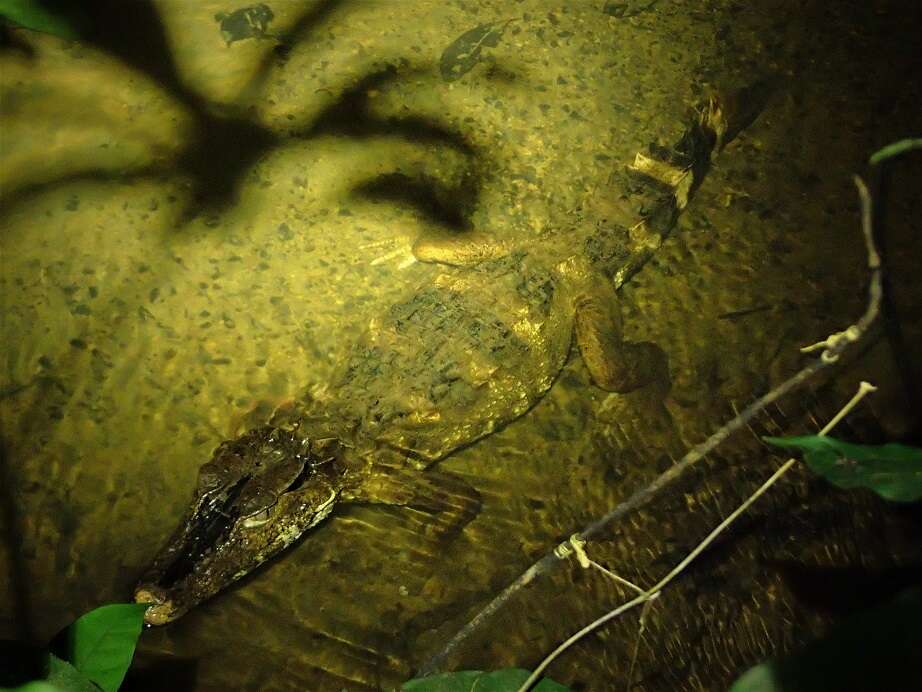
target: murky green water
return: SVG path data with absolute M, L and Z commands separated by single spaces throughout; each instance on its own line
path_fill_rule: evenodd
M 670 363 L 669 426 L 646 394 L 617 395 L 595 388 L 576 349 L 551 390 L 529 414 L 439 464 L 476 486 L 485 501 L 480 515 L 449 543 L 426 540 L 424 513 L 376 507 L 346 507 L 290 552 L 170 627 L 144 633 L 135 684 L 154 688 L 294 690 L 383 689 L 403 681 L 494 594 L 539 556 L 653 476 L 740 407 L 799 367 L 797 348 L 847 326 L 864 308 L 864 259 L 851 180 L 869 152 L 910 132 L 919 97 L 903 79 L 911 23 L 906 3 L 735 2 L 493 1 L 272 2 L 271 33 L 293 32 L 289 51 L 268 35 L 227 43 L 214 14 L 239 9 L 222 2 L 156 2 L 182 93 L 90 47 L 17 31 L 34 55 L 10 49 L 2 57 L 2 398 L 6 540 L 0 594 L 0 636 L 45 639 L 83 610 L 129 597 L 134 581 L 181 517 L 200 467 L 215 446 L 306 391 L 328 395 L 332 373 L 369 323 L 440 273 L 439 266 L 412 261 L 411 244 L 456 213 L 468 215 L 475 229 L 509 240 L 539 239 L 600 222 L 614 193 L 612 175 L 652 142 L 673 144 L 704 94 L 776 74 L 779 87 L 761 117 L 723 152 L 670 239 L 619 294 L 626 338 L 660 344 Z M 847 502 L 800 477 L 768 500 L 739 534 L 716 549 L 652 611 L 633 676 L 637 689 L 721 689 L 742 668 L 820 632 L 825 615 L 794 598 L 774 562 L 799 559 L 811 565 L 882 567 L 911 560 L 898 527 L 869 543 L 860 530 L 891 521 L 866 497 Z M 644 584 L 655 580 L 768 473 L 774 462 L 751 437 L 734 441 L 704 476 L 634 518 L 593 549 L 597 560 Z M 530 667 L 564 637 L 626 596 L 618 586 L 573 568 L 528 590 L 451 663 L 458 668 Z M 862 377 L 883 386 L 869 409 L 887 434 L 899 437 L 911 424 L 891 350 L 882 341 L 836 373 L 813 408 L 832 410 Z M 625 689 L 637 623 L 626 619 L 577 646 L 549 674 L 581 690 Z M 891 218 L 892 280 L 899 315 L 922 314 L 920 279 L 910 260 L 921 248 L 907 221 L 920 210 L 906 190 L 918 163 L 894 181 Z M 457 80 L 440 72 L 440 56 L 465 32 L 494 21 L 504 29 Z M 434 184 L 441 208 L 401 191 L 402 181 Z M 197 130 L 196 113 L 205 106 L 235 129 Z M 908 343 L 919 344 L 919 323 L 902 321 Z M 809 426 L 793 403 L 783 425 Z

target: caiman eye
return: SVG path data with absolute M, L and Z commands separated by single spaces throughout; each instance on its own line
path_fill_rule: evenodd
M 215 464 L 208 462 L 199 469 L 197 484 L 200 492 L 205 492 L 213 489 L 217 487 L 221 484 L 222 472 Z
M 277 499 L 275 495 L 262 488 L 250 486 L 242 497 L 237 501 L 241 517 L 248 518 L 253 517 L 271 509 Z

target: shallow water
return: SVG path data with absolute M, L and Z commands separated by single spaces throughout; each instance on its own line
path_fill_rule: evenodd
M 2 221 L 4 503 L 8 503 L 0 636 L 43 639 L 94 605 L 127 598 L 138 575 L 180 518 L 200 467 L 214 447 L 304 391 L 326 392 L 335 368 L 371 320 L 436 276 L 439 267 L 412 261 L 411 242 L 446 219 L 405 195 L 369 194 L 369 183 L 422 177 L 458 194 L 473 180 L 475 201 L 461 200 L 475 227 L 510 239 L 558 237 L 574 226 L 597 223 L 612 193 L 610 177 L 650 143 L 673 144 L 702 95 L 776 74 L 779 86 L 762 116 L 722 153 L 670 239 L 619 294 L 627 339 L 659 343 L 670 359 L 669 425 L 645 392 L 617 396 L 594 387 L 576 349 L 547 396 L 524 417 L 439 464 L 476 486 L 485 500 L 480 515 L 449 543 L 426 540 L 422 513 L 377 507 L 346 507 L 294 549 L 175 624 L 143 634 L 134 685 L 162 689 L 164 674 L 182 689 L 340 690 L 391 688 L 403 680 L 524 567 L 653 476 L 741 407 L 799 367 L 798 349 L 850 324 L 864 307 L 864 255 L 850 173 L 863 168 L 866 155 L 919 126 L 908 46 L 919 11 L 903 3 L 681 2 L 372 2 L 272 3 L 274 32 L 294 31 L 288 52 L 269 36 L 226 43 L 214 14 L 235 9 L 220 2 L 157 2 L 182 92 L 89 46 L 17 31 L 36 54 L 3 54 Z M 826 567 L 885 567 L 919 558 L 905 545 L 901 522 L 868 498 L 832 493 L 802 476 L 788 483 L 653 609 L 632 676 L 637 689 L 722 689 L 741 669 L 818 634 L 828 614 L 798 600 L 771 563 L 790 560 Z M 691 484 L 629 520 L 591 553 L 595 559 L 641 583 L 652 583 L 776 466 L 776 461 L 750 436 L 733 441 Z M 621 588 L 573 567 L 527 590 L 452 661 L 452 668 L 528 667 L 585 622 L 624 599 Z M 893 439 L 913 426 L 893 349 L 880 339 L 811 395 L 758 424 L 796 430 L 812 425 L 801 409 L 829 415 L 863 378 L 882 386 L 864 414 Z M 921 247 L 908 222 L 921 212 L 911 186 L 920 164 L 913 160 L 894 176 L 888 242 L 897 316 L 908 344 L 920 344 L 921 279 L 911 266 Z M 637 635 L 633 618 L 601 631 L 558 661 L 548 674 L 579 689 L 624 689 Z M 466 30 L 509 19 L 502 36 L 462 78 L 446 82 L 438 58 Z M 229 138 L 194 129 L 197 103 L 242 123 Z M 231 198 L 204 207 L 196 201 L 239 162 Z M 257 123 L 279 140 L 266 145 L 246 123 Z

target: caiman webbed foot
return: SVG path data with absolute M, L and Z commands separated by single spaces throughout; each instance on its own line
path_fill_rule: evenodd
M 455 535 L 477 516 L 482 504 L 480 493 L 460 477 L 450 473 L 431 470 L 422 471 L 410 468 L 400 468 L 376 464 L 363 472 L 353 487 L 343 491 L 341 499 L 346 501 L 402 506 L 431 515 L 426 519 L 426 533 L 432 537 L 445 538 Z

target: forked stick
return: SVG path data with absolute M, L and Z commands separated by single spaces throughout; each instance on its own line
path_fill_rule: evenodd
M 630 601 L 616 608 L 583 628 L 569 638 L 543 660 L 517 691 L 525 692 L 540 678 L 541 674 L 556 657 L 570 646 L 587 634 L 632 608 L 643 603 L 648 603 L 659 596 L 662 590 L 682 572 L 734 521 L 741 515 L 763 494 L 773 485 L 796 463 L 796 459 L 790 458 L 778 469 L 748 498 L 716 527 L 684 558 L 665 576 L 654 585 Z M 877 389 L 866 382 L 861 382 L 859 390 L 845 406 L 817 435 L 825 437 L 866 394 Z

